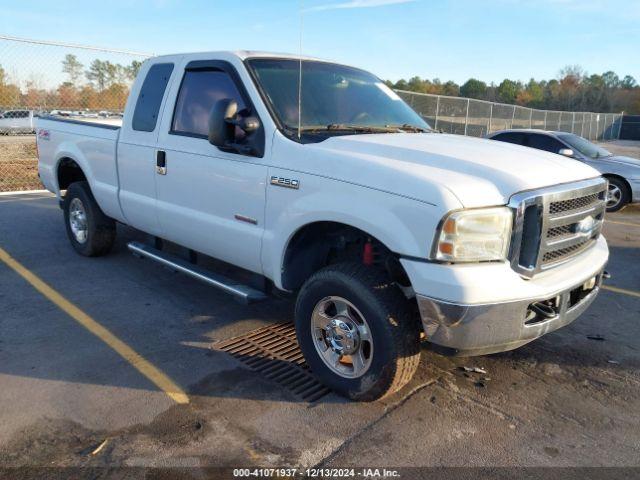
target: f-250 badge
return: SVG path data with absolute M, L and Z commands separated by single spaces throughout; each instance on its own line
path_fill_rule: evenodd
M 299 180 L 295 179 L 291 179 L 277 176 L 271 176 L 270 180 L 270 184 L 273 185 L 282 187 L 295 189 L 299 189 L 300 184 Z

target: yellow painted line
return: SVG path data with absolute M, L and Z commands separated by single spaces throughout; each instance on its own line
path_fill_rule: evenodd
M 640 298 L 640 292 L 611 286 L 605 285 L 601 286 L 604 290 L 608 290 L 617 293 L 619 293 L 631 296 Z
M 189 400 L 188 395 L 166 375 L 126 344 L 55 290 L 9 255 L 4 249 L 0 248 L 0 259 L 40 293 L 105 343 L 176 402 L 180 404 L 188 404 Z
M 605 225 L 609 223 L 621 225 L 637 227 L 640 227 L 640 224 L 633 223 L 629 222 L 623 222 L 610 220 L 606 219 L 605 221 Z

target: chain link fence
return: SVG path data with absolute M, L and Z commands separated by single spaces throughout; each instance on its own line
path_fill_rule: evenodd
M 593 141 L 619 139 L 622 122 L 622 114 L 608 113 L 574 112 L 542 110 L 519 106 L 466 98 L 427 94 L 398 90 L 398 94 L 435 129 L 443 132 L 480 137 L 499 130 L 514 128 L 529 128 L 545 130 L 563 131 L 576 134 Z
M 0 192 L 39 189 L 43 188 L 37 176 L 37 157 L 34 133 L 35 120 L 38 116 L 54 114 L 72 118 L 100 121 L 121 117 L 131 85 L 142 62 L 149 54 L 8 37 L 0 35 Z
M 150 54 L 16 38 L 0 35 L 0 192 L 37 189 L 42 188 L 37 175 L 37 157 L 34 133 L 35 117 L 53 114 L 74 118 L 98 121 L 121 117 L 131 85 L 142 63 Z M 569 131 L 592 140 L 606 140 L 620 137 L 621 115 L 615 114 L 547 111 L 471 99 L 397 91 L 403 98 L 436 129 L 445 132 L 479 137 L 500 129 L 521 127 Z

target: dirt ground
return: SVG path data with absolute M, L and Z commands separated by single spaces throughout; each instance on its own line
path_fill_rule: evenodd
M 635 158 L 640 159 L 640 141 L 622 140 L 612 140 L 614 141 L 596 142 L 604 147 L 604 148 L 617 155 L 629 156 Z
M 0 192 L 26 190 L 32 190 L 44 188 L 38 178 L 38 171 L 35 139 L 35 135 L 0 135 Z

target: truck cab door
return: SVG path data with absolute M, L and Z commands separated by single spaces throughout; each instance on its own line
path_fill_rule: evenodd
M 166 93 L 174 68 L 174 63 L 153 63 L 145 73 L 145 65 L 138 76 L 145 78 L 138 90 L 134 87 L 130 97 L 137 100 L 135 106 L 129 105 L 127 111 L 133 110 L 132 114 L 125 116 L 118 142 L 117 157 L 119 184 L 119 200 L 123 215 L 129 225 L 156 236 L 160 236 L 160 226 L 157 215 L 156 198 L 156 147 L 160 125 L 159 116 L 166 98 Z
M 240 108 L 254 108 L 234 67 L 229 62 L 201 60 L 190 62 L 182 68 L 181 81 L 172 84 L 170 97 L 174 105 L 166 104 L 158 144 L 164 158 L 164 168 L 156 173 L 158 215 L 163 238 L 246 269 L 261 273 L 261 245 L 265 219 L 265 193 L 268 168 L 264 158 L 222 150 L 210 144 L 207 138 L 209 113 L 217 101 L 228 98 L 235 100 Z

